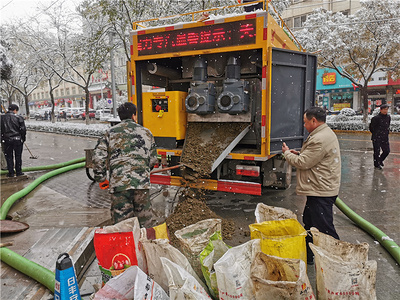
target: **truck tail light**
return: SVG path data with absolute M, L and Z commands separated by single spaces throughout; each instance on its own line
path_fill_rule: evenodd
M 241 165 L 237 165 L 236 168 L 236 175 L 248 176 L 255 177 L 259 177 L 260 173 L 260 167 L 258 166 L 251 166 Z

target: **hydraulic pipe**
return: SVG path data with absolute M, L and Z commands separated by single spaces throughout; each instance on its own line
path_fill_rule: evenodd
M 39 171 L 43 170 L 56 169 L 70 165 L 85 161 L 86 159 L 87 158 L 84 157 L 80 158 L 68 161 L 63 163 L 53 164 L 54 165 L 38 166 L 22 168 L 22 172 Z M 7 174 L 9 172 L 6 170 L 1 170 L 1 175 Z
M 55 273 L 36 263 L 25 258 L 5 247 L 0 247 L 0 260 L 17 270 L 25 274 L 47 287 L 50 291 L 54 293 L 55 281 Z M 43 175 L 34 181 L 25 188 L 9 197 L 0 208 L 0 219 L 4 220 L 10 208 L 16 200 L 26 195 L 44 181 L 52 177 L 74 169 L 85 167 L 85 161 L 62 167 Z M 70 161 L 60 165 L 70 164 L 72 162 L 78 161 L 83 159 L 78 159 L 76 160 Z
M 5 220 L 7 214 L 10 208 L 14 203 L 17 200 L 26 195 L 39 185 L 41 183 L 49 178 L 53 177 L 53 176 L 75 169 L 85 167 L 85 162 L 75 164 L 56 169 L 39 177 L 26 187 L 20 191 L 12 195 L 8 198 L 7 199 L 1 207 L 0 210 L 0 220 Z
M 55 273 L 40 265 L 34 262 L 27 259 L 20 255 L 5 247 L 1 247 L 0 250 L 0 259 L 7 264 L 13 268 L 23 273 L 37 281 L 47 287 L 50 291 L 54 293 L 55 283 Z
M 160 169 L 156 170 L 150 172 L 150 174 L 158 173 L 170 170 L 176 169 L 181 167 L 184 165 L 179 165 L 181 164 L 173 166 Z
M 395 259 L 398 264 L 400 264 L 400 247 L 390 238 L 383 232 L 372 224 L 367 221 L 358 215 L 352 210 L 338 197 L 336 198 L 335 204 L 343 213 L 357 225 L 362 229 L 375 238 L 391 255 Z

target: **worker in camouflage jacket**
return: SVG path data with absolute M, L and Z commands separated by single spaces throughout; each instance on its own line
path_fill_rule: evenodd
M 152 221 L 153 217 L 151 207 L 149 190 L 150 180 L 150 170 L 157 162 L 157 155 L 155 142 L 152 133 L 147 129 L 136 123 L 136 107 L 133 103 L 127 102 L 118 107 L 117 112 L 122 122 L 107 130 L 103 137 L 99 139 L 94 151 L 93 157 L 95 180 L 101 183 L 107 182 L 107 170 L 109 173 L 109 190 L 112 195 L 111 214 L 114 224 L 126 219 L 137 216 L 142 227 L 153 227 Z

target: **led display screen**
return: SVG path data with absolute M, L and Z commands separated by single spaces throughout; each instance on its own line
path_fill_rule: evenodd
M 250 44 L 255 43 L 256 35 L 256 19 L 217 24 L 206 26 L 161 32 L 157 33 L 138 35 L 138 41 L 137 45 L 138 55 L 146 55 L 195 50 L 207 49 Z

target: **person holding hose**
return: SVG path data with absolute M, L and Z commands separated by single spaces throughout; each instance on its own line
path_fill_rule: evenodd
M 150 170 L 158 161 L 155 141 L 151 131 L 136 123 L 136 107 L 133 103 L 127 102 L 119 106 L 117 110 L 121 122 L 107 130 L 103 137 L 99 139 L 94 151 L 93 159 L 95 180 L 102 183 L 106 182 L 107 178 L 107 170 L 109 173 L 109 189 L 112 196 L 111 215 L 114 224 L 126 219 L 133 217 L 137 217 L 141 226 L 148 228 L 153 226 L 149 189 L 150 183 Z
M 7 114 L 1 115 L 1 140 L 4 153 L 7 164 L 8 173 L 6 177 L 13 177 L 16 172 L 16 176 L 20 176 L 24 175 L 22 172 L 22 160 L 23 144 L 26 139 L 26 128 L 23 116 L 17 114 L 19 110 L 18 105 L 14 104 L 10 104 Z M 14 155 L 15 157 L 15 173 L 14 170 Z
M 284 142 L 282 148 L 286 161 L 297 169 L 296 175 L 297 181 L 296 191 L 298 195 L 306 195 L 307 199 L 303 214 L 303 221 L 305 229 L 308 230 L 312 227 L 316 228 L 321 232 L 329 235 L 339 240 L 339 238 L 333 223 L 333 204 L 334 204 L 339 192 L 341 176 L 341 158 L 339 144 L 337 137 L 334 132 L 330 129 L 326 123 L 326 111 L 318 107 L 311 107 L 304 112 L 304 126 L 309 134 L 300 151 L 292 150 Z M 307 252 L 307 264 L 314 264 L 313 253 L 307 244 L 312 241 L 311 236 L 306 236 Z

